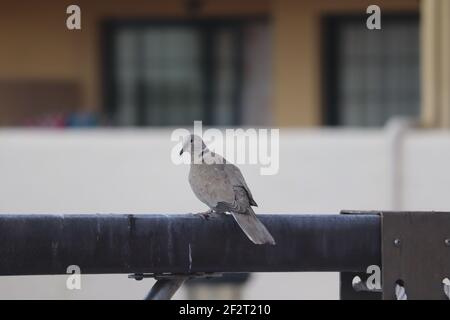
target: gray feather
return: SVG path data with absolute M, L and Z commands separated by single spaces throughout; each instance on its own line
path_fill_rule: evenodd
M 233 186 L 242 186 L 246 190 L 250 205 L 254 206 L 258 206 L 256 202 L 253 197 L 252 193 L 247 185 L 245 180 L 239 168 L 232 164 L 227 164 L 224 169 L 227 173 L 228 176 L 231 177 Z
M 251 241 L 256 244 L 267 244 L 276 245 L 275 240 L 266 228 L 260 221 L 252 209 L 249 207 L 247 213 L 243 214 L 244 213 L 237 213 L 231 212 L 234 218 L 240 227 Z
M 240 227 L 251 241 L 257 244 L 275 244 L 273 237 L 262 223 L 258 219 L 251 206 L 257 206 L 252 194 L 239 168 L 228 162 L 219 155 L 209 151 L 203 143 L 197 143 L 202 146 L 201 150 L 190 146 L 191 159 L 201 159 L 205 161 L 191 162 L 189 177 L 189 182 L 194 193 L 199 199 L 214 211 L 219 213 L 230 212 Z M 191 140 L 198 141 L 199 137 L 193 136 Z M 221 161 L 212 163 L 211 159 L 219 160 Z

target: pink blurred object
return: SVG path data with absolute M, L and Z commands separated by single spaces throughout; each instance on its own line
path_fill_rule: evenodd
M 37 127 L 62 128 L 67 127 L 67 121 L 68 115 L 63 113 L 57 113 L 55 114 L 50 114 L 38 117 L 30 118 L 25 120 L 24 122 L 24 126 Z

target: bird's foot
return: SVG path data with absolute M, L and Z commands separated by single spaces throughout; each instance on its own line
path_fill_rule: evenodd
M 209 211 L 198 213 L 194 213 L 195 216 L 199 216 L 201 218 L 205 220 L 208 220 L 216 215 L 214 211 L 212 210 L 207 210 Z

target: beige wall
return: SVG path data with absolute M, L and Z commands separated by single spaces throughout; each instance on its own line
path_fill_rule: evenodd
M 364 13 L 369 5 L 375 3 L 370 0 L 341 0 L 337 1 L 323 0 L 280 0 L 273 2 L 273 10 L 275 33 L 275 68 L 274 72 L 275 94 L 274 107 L 275 105 L 276 124 L 284 126 L 313 126 L 322 124 L 321 73 L 321 18 L 327 14 L 350 13 Z M 398 11 L 405 12 L 418 12 L 419 1 L 410 0 L 380 0 L 376 2 L 382 9 L 382 13 Z
M 141 17 L 187 17 L 186 1 L 178 0 L 80 0 L 76 2 L 82 9 L 82 31 L 69 31 L 65 25 L 67 16 L 66 9 L 74 1 L 60 0 L 51 0 L 25 3 L 0 0 L 1 9 L 0 14 L 0 88 L 4 82 L 10 87 L 12 83 L 17 83 L 17 91 L 31 83 L 42 82 L 52 82 L 72 85 L 80 88 L 79 108 L 87 110 L 98 110 L 101 106 L 101 66 L 100 45 L 101 41 L 100 22 L 105 19 L 116 17 L 124 18 Z M 270 6 L 267 0 L 248 0 L 243 2 L 236 0 L 207 0 L 199 12 L 200 17 L 250 15 L 268 15 Z M 0 117 L 4 119 L 14 113 L 4 109 L 8 106 L 0 104 Z M 26 112 L 39 114 L 39 110 L 31 108 Z M 24 114 L 23 110 L 13 114 Z M 23 106 L 23 99 L 17 98 Z M 48 99 L 53 101 L 54 97 Z
M 422 0 L 421 4 L 422 20 L 422 42 L 421 46 L 422 80 L 422 124 L 426 127 L 439 127 L 450 128 L 450 23 L 449 17 L 450 13 L 450 1 L 446 0 Z
M 84 65 L 81 69 L 81 80 L 86 84 L 85 89 L 85 93 L 86 105 L 97 106 L 100 104 L 100 78 L 99 80 L 100 61 L 99 50 L 100 38 L 99 21 L 109 18 L 158 17 L 168 18 L 173 17 L 184 18 L 188 16 L 186 9 L 186 1 L 176 0 L 158 0 L 154 1 L 142 0 L 133 0 L 129 1 L 117 0 L 101 1 L 83 0 L 80 5 L 87 9 L 82 12 L 87 12 L 83 22 L 85 27 L 82 33 L 80 40 L 84 49 L 82 55 Z M 219 0 L 204 1 L 204 5 L 199 12 L 200 17 L 230 16 L 243 15 L 253 15 L 268 14 L 269 4 L 268 0 L 252 0 L 248 1 L 230 0 L 225 1 Z
M 99 22 L 107 18 L 148 16 L 163 17 L 186 17 L 186 2 L 179 0 L 95 0 L 82 0 L 76 1 L 82 9 L 82 31 L 70 31 L 65 28 L 66 8 L 73 1 L 61 0 L 51 0 L 35 2 L 19 3 L 0 0 L 1 9 L 0 16 L 0 81 L 47 80 L 78 84 L 80 95 L 80 108 L 97 111 L 101 106 L 101 78 L 100 35 Z M 273 104 L 275 120 L 274 124 L 278 126 L 312 126 L 321 124 L 321 18 L 324 14 L 333 13 L 364 12 L 373 1 L 359 0 L 248 0 L 244 1 L 232 0 L 207 0 L 199 15 L 204 16 L 267 15 L 273 18 L 274 36 L 274 99 Z M 419 2 L 414 0 L 380 0 L 376 2 L 381 6 L 383 11 L 418 11 Z

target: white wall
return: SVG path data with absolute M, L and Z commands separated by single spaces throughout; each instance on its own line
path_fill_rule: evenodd
M 192 194 L 187 181 L 188 167 L 184 165 L 176 166 L 170 161 L 170 153 L 174 143 L 170 141 L 171 130 L 155 130 L 40 131 L 22 130 L 0 130 L 0 213 L 175 213 L 198 212 L 206 209 Z M 413 210 L 450 210 L 450 172 L 447 168 L 450 163 L 450 131 L 414 131 L 404 134 L 404 143 L 393 147 L 390 133 L 384 130 L 319 129 L 315 130 L 281 130 L 280 153 L 280 172 L 273 176 L 261 176 L 257 165 L 240 166 L 259 206 L 257 213 L 337 213 L 342 209 L 393 209 L 393 194 L 399 194 L 401 208 Z M 80 292 L 65 290 L 65 276 L 29 277 L 0 277 L 0 298 L 141 298 L 151 286 L 151 279 L 138 282 L 127 279 L 125 275 L 108 276 L 87 276 L 83 278 L 83 288 Z M 307 299 L 317 298 L 334 299 L 338 297 L 337 273 L 276 273 L 255 275 L 244 291 L 244 298 Z M 401 182 L 393 187 L 393 176 L 401 176 Z M 403 159 L 402 163 L 393 166 L 396 159 Z M 177 297 L 185 297 L 182 290 Z M 396 168 L 401 172 L 392 172 Z

